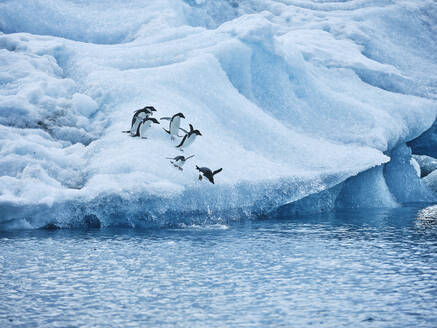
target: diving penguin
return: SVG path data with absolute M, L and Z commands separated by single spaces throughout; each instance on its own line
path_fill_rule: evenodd
M 199 130 L 194 130 L 193 126 L 190 124 L 189 123 L 190 129 L 190 131 L 188 132 L 184 130 L 186 133 L 182 140 L 178 146 L 175 147 L 178 148 L 182 151 L 183 151 L 183 148 L 187 148 L 189 146 L 194 142 L 197 136 L 201 136 L 202 135 Z
M 182 114 L 184 113 L 177 113 L 170 118 L 170 117 L 162 117 L 161 120 L 170 120 L 169 125 L 169 130 L 167 130 L 164 128 L 163 128 L 165 132 L 166 132 L 171 135 L 171 140 L 174 140 L 176 135 L 177 137 L 179 128 L 180 130 L 181 118 L 185 118 L 186 117 Z
M 146 107 L 134 111 L 134 114 L 132 118 L 131 126 L 130 130 L 125 131 L 121 131 L 125 133 L 130 133 L 131 136 L 136 136 L 138 128 L 141 123 L 143 119 L 153 115 L 153 111 L 157 111 L 156 110 L 153 106 L 144 106 Z
M 214 171 L 206 167 L 201 167 L 199 168 L 196 164 L 196 169 L 200 172 L 199 176 L 199 180 L 202 180 L 202 175 L 208 179 L 213 185 L 214 183 L 214 175 L 222 171 L 222 168 L 219 169 Z
M 180 155 L 173 158 L 168 158 L 166 159 L 170 159 L 171 164 L 177 168 L 181 171 L 183 171 L 182 165 L 183 166 L 187 160 L 195 156 L 196 155 L 193 155 L 186 157 Z
M 154 118 L 148 117 L 147 117 L 143 119 L 138 126 L 138 128 L 136 134 L 133 136 L 138 136 L 144 139 L 147 139 L 146 134 L 147 130 L 150 128 L 152 123 L 159 124 L 160 124 L 158 120 Z

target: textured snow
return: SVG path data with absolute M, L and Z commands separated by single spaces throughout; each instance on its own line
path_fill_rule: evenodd
M 0 3 L 0 228 L 36 228 L 52 223 L 62 226 L 78 226 L 96 219 L 103 225 L 145 226 L 220 219 L 225 215 L 232 217 L 264 213 L 326 190 L 330 197 L 316 195 L 318 205 L 298 205 L 307 208 L 394 206 L 402 202 L 435 200 L 434 195 L 416 175 L 407 142 L 414 140 L 430 148 L 433 141 L 416 139 L 433 125 L 437 112 L 437 10 L 434 1 L 381 0 L 321 1 L 286 0 L 222 1 L 156 1 L 8 0 Z M 155 118 L 184 112 L 183 127 L 191 123 L 203 133 L 184 155 L 196 154 L 181 172 L 173 167 L 166 158 L 180 155 L 160 126 L 153 126 L 145 141 L 120 132 L 129 128 L 133 110 L 152 104 L 158 111 Z M 224 167 L 213 185 L 197 179 L 195 164 L 213 169 Z

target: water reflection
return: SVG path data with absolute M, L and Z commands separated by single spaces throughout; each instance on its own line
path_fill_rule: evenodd
M 437 205 L 432 205 L 434 206 L 430 206 L 423 209 L 418 212 L 416 222 L 416 226 L 419 228 L 434 228 L 436 227 L 437 219 Z

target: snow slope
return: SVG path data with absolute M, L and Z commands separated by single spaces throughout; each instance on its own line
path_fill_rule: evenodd
M 437 8 L 432 0 L 417 1 L 361 0 L 341 1 L 266 0 L 244 1 L 136 1 L 28 0 L 5 0 L 0 6 L 0 229 L 37 228 L 51 223 L 64 227 L 85 225 L 92 221 L 104 225 L 148 226 L 221 220 L 244 215 L 262 214 L 312 195 L 318 201 L 305 203 L 305 210 L 320 210 L 333 207 L 396 206 L 399 202 L 435 200 L 434 196 L 418 177 L 410 163 L 411 153 L 405 143 L 415 139 L 432 126 L 437 114 Z M 155 105 L 158 118 L 180 112 L 185 114 L 184 127 L 191 123 L 203 133 L 185 154 L 196 154 L 186 165 L 183 174 L 171 166 L 166 158 L 180 154 L 160 127 L 154 127 L 145 141 L 120 133 L 129 127 L 133 111 L 146 105 Z M 223 168 L 214 185 L 197 179 L 194 165 Z M 329 200 L 313 195 L 325 190 L 330 193 Z

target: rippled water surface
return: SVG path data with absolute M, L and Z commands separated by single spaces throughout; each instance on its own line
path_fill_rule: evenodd
M 0 232 L 0 327 L 226 327 L 302 327 L 310 325 L 328 327 L 437 327 L 437 228 L 434 219 L 417 219 L 418 207 L 411 206 L 395 210 L 351 211 L 301 219 L 256 220 L 209 226 L 195 226 L 156 230 L 135 230 L 121 229 Z

